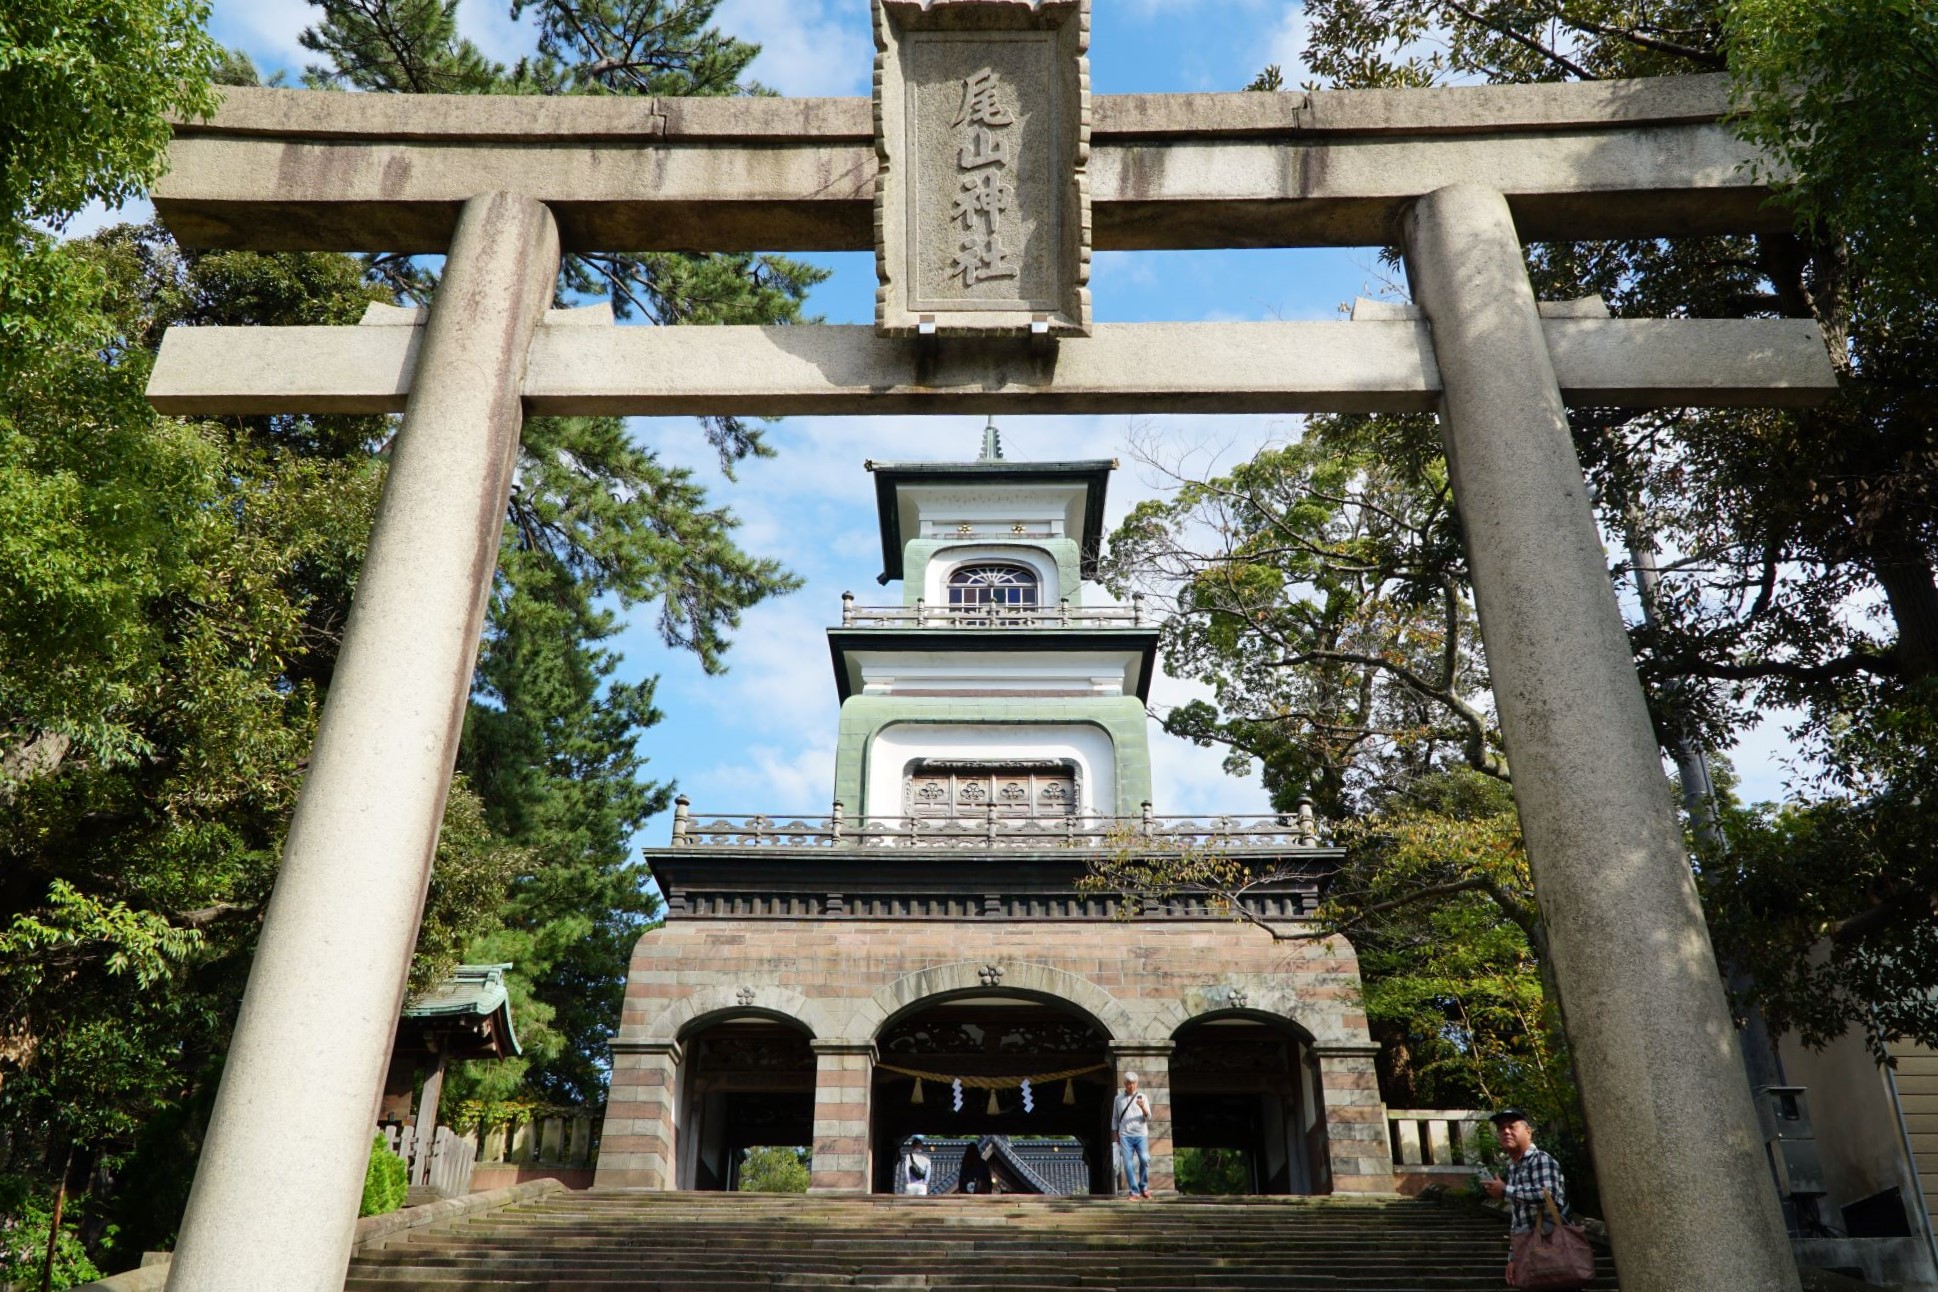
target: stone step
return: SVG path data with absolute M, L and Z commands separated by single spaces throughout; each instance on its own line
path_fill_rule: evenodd
M 935 1289 L 939 1292 L 1212 1292 L 1225 1288 L 1264 1292 L 1470 1292 L 1500 1287 L 1507 1238 L 1499 1218 L 1463 1208 L 1408 1201 L 1289 1199 L 1115 1201 L 1106 1199 L 1017 1200 L 787 1197 L 597 1192 L 563 1194 L 410 1232 L 357 1256 L 345 1287 L 372 1292 L 725 1292 L 729 1289 Z M 1612 1269 L 1590 1287 L 1613 1289 Z

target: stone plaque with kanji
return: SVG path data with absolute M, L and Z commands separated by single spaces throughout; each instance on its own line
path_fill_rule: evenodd
M 1091 239 L 1087 170 L 1090 124 L 1087 48 L 1090 0 L 875 0 L 875 126 L 880 165 L 876 198 L 879 330 L 887 335 L 1087 335 L 1090 325 L 1088 279 Z

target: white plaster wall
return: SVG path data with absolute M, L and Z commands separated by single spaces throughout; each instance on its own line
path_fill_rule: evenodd
M 893 723 L 881 729 L 869 745 L 864 813 L 873 816 L 902 816 L 902 782 L 910 762 L 919 759 L 956 758 L 979 760 L 1070 760 L 1078 767 L 1080 813 L 1097 814 L 1099 796 L 1114 805 L 1116 792 L 1114 749 L 1110 736 L 1101 728 L 1078 723 L 1009 724 L 947 724 Z
M 1034 528 L 1047 525 L 1052 533 L 1079 534 L 1088 487 L 1081 483 L 1022 485 L 965 484 L 960 485 L 903 486 L 899 492 L 904 537 L 937 537 L 951 532 L 958 523 L 992 524 L 1022 522 Z
M 945 607 L 948 603 L 948 581 L 952 573 L 961 566 L 1005 562 L 1023 565 L 1035 571 L 1039 582 L 1038 605 L 1054 608 L 1063 594 L 1059 586 L 1059 568 L 1054 558 L 1044 549 L 1018 544 L 967 545 L 951 546 L 935 554 L 930 560 L 924 572 L 924 598 L 931 607 Z
M 865 694 L 892 694 L 902 691 L 1033 691 L 1047 694 L 1117 696 L 1132 693 L 1142 656 L 1129 652 L 883 652 L 852 653 Z

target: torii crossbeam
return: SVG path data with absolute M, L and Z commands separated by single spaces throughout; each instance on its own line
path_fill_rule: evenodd
M 404 411 L 381 506 L 169 1278 L 175 1292 L 340 1289 L 390 1029 L 400 1002 L 462 720 L 523 415 L 527 413 L 818 413 L 1439 410 L 1516 794 L 1587 1108 L 1624 1288 L 1793 1292 L 1797 1284 L 1705 928 L 1565 414 L 1568 402 L 1642 407 L 1813 402 L 1836 386 L 1823 341 L 1809 322 L 1614 319 L 1533 299 L 1521 240 L 1769 231 L 1785 227 L 1723 118 L 1721 78 L 1315 94 L 1089 96 L 1079 0 L 876 0 L 879 100 L 446 98 L 234 89 L 212 122 L 180 125 L 155 207 L 187 246 L 449 253 L 429 312 L 376 310 L 363 327 L 172 330 L 149 387 L 156 407 L 177 414 Z M 547 313 L 560 250 L 877 250 L 884 292 L 878 328 L 616 328 L 600 310 Z M 1402 244 L 1419 308 L 1372 310 L 1342 323 L 1091 325 L 1086 274 L 1092 240 L 1104 249 Z M 925 34 L 950 26 L 1014 40 L 992 53 L 963 38 L 940 55 Z M 1005 71 L 1045 58 L 1043 78 Z

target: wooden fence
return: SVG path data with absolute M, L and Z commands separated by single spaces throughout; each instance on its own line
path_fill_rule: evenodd
M 424 1136 L 413 1126 L 392 1124 L 379 1127 L 388 1148 L 406 1161 L 409 1182 L 414 1186 L 427 1186 L 440 1197 L 449 1198 L 462 1196 L 471 1192 L 471 1179 L 477 1159 L 477 1146 L 472 1139 L 444 1126 L 438 1126 L 427 1147 Z

